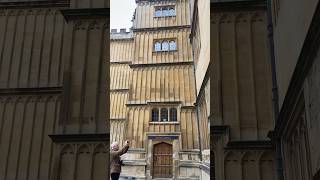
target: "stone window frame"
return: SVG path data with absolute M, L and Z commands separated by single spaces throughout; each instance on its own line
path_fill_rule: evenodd
M 176 17 L 176 9 L 175 5 L 165 5 L 161 6 L 155 6 L 154 9 L 154 18 L 172 17 Z M 164 14 L 165 10 L 167 13 L 168 14 Z
M 159 116 L 160 113 L 159 108 L 152 108 L 151 115 L 151 121 L 154 122 L 159 122 L 159 120 L 160 114 Z M 158 115 L 155 115 L 156 114 Z
M 155 106 L 151 108 L 151 110 L 150 117 L 151 115 L 150 123 L 168 123 L 179 123 L 178 118 L 178 108 L 174 106 Z M 162 121 L 163 117 L 163 109 L 166 109 L 167 115 L 166 113 L 167 121 Z M 154 110 L 157 110 L 158 114 L 158 117 L 156 118 L 154 118 Z M 172 120 L 172 111 L 170 110 L 175 110 L 175 113 L 174 120 Z M 157 121 L 153 120 L 155 119 L 159 120 Z
M 153 42 L 153 52 L 157 53 L 160 52 L 173 52 L 178 50 L 177 38 L 164 38 L 162 39 L 155 39 Z M 164 43 L 167 42 L 168 44 L 168 49 L 163 49 L 163 43 Z M 172 42 L 174 42 L 174 46 L 172 44 Z M 160 47 L 157 46 L 160 44 Z M 174 48 L 172 48 L 173 46 Z
M 177 113 L 177 108 L 173 107 L 172 107 L 170 108 L 169 109 L 169 116 L 170 122 L 177 122 L 178 120 L 177 121 L 178 116 L 177 118 L 178 111 Z M 175 114 L 173 117 L 172 114 Z

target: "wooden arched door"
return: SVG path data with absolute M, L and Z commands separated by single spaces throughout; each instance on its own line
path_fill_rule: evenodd
M 173 164 L 172 151 L 173 153 L 172 145 L 167 143 L 161 142 L 163 143 L 161 143 L 154 145 L 153 158 L 153 178 L 171 178 L 173 174 L 172 172 L 173 168 Z

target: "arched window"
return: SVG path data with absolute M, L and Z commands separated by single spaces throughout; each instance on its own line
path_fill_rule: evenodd
M 154 47 L 154 51 L 161 51 L 161 43 L 159 42 L 155 42 Z
M 172 6 L 169 10 L 169 15 L 171 16 L 175 16 L 175 10 Z
M 177 109 L 175 108 L 170 108 L 170 121 L 177 121 Z
M 157 108 L 153 108 L 152 111 L 152 121 L 159 121 L 159 109 Z
M 169 46 L 168 41 L 163 41 L 162 44 L 162 50 L 164 51 L 168 51 L 169 50 Z
M 155 11 L 155 17 L 160 17 L 161 15 L 161 8 L 156 8 Z
M 163 7 L 165 8 L 162 8 L 162 16 L 169 16 L 169 9 L 167 7 Z
M 168 109 L 166 108 L 162 108 L 161 111 L 161 120 L 162 122 L 167 121 L 168 121 Z
M 176 42 L 172 40 L 171 42 L 170 40 L 170 50 L 176 50 Z

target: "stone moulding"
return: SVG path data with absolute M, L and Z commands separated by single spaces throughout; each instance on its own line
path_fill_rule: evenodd
M 206 163 L 201 163 L 203 164 L 200 164 L 199 168 L 209 174 L 210 174 L 210 164 Z
M 159 135 L 161 136 L 155 135 L 150 135 L 149 134 L 148 139 L 157 140 L 162 140 L 160 141 L 168 140 L 179 139 L 179 136 L 177 135 Z
M 242 150 L 240 149 L 249 150 L 260 150 L 273 149 L 273 146 L 271 141 L 267 141 L 268 140 L 264 141 L 232 141 L 228 142 L 227 146 L 224 148 L 227 150 Z
M 148 67 L 153 67 L 168 66 L 174 66 L 189 65 L 189 66 L 194 64 L 193 63 L 192 61 L 180 61 L 182 62 L 177 62 L 161 63 L 156 63 L 140 64 L 129 64 L 130 68 Z
M 142 159 L 134 159 L 132 160 L 123 160 L 123 163 L 126 165 L 131 165 L 146 166 L 147 165 L 146 160 Z
M 12 8 L 24 8 L 28 7 L 29 8 L 50 7 L 69 7 L 70 5 L 70 0 L 57 0 L 55 1 L 32 1 L 14 2 L 0 2 L 0 9 L 3 8 L 7 9 Z
M 149 32 L 154 31 L 172 30 L 177 31 L 183 29 L 189 29 L 192 27 L 189 25 L 181 25 L 179 26 L 169 26 L 163 27 L 147 28 L 136 28 L 131 30 L 134 32 L 141 32 L 145 31 Z
M 225 1 L 223 2 L 215 0 L 213 1 L 211 0 L 210 5 L 211 13 L 214 9 L 216 13 L 218 11 L 222 11 L 226 10 L 227 11 L 239 9 L 251 9 L 255 10 L 260 9 L 266 9 L 267 7 L 267 1 L 265 0 L 251 0 L 233 1 Z
M 86 19 L 95 18 L 93 19 L 100 18 L 108 18 L 110 13 L 109 8 L 91 8 L 89 9 L 67 9 L 61 10 L 61 12 L 67 22 L 71 21 L 72 20 L 79 19 L 84 18 L 82 19 Z
M 61 94 L 63 91 L 63 87 L 45 87 L 41 88 L 14 88 L 4 89 L 0 89 L 0 95 L 31 95 L 36 94 L 34 95 L 47 94 Z
M 101 134 L 54 134 L 48 135 L 52 140 L 54 142 L 81 142 L 94 141 L 98 142 L 102 141 L 105 142 L 109 141 L 110 137 L 109 138 L 109 133 L 105 133 Z

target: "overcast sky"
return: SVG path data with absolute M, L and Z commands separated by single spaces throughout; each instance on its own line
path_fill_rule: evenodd
M 110 0 L 110 28 L 113 29 L 127 28 L 127 32 L 129 28 L 132 27 L 132 21 L 131 23 L 132 18 L 136 5 L 135 0 Z

